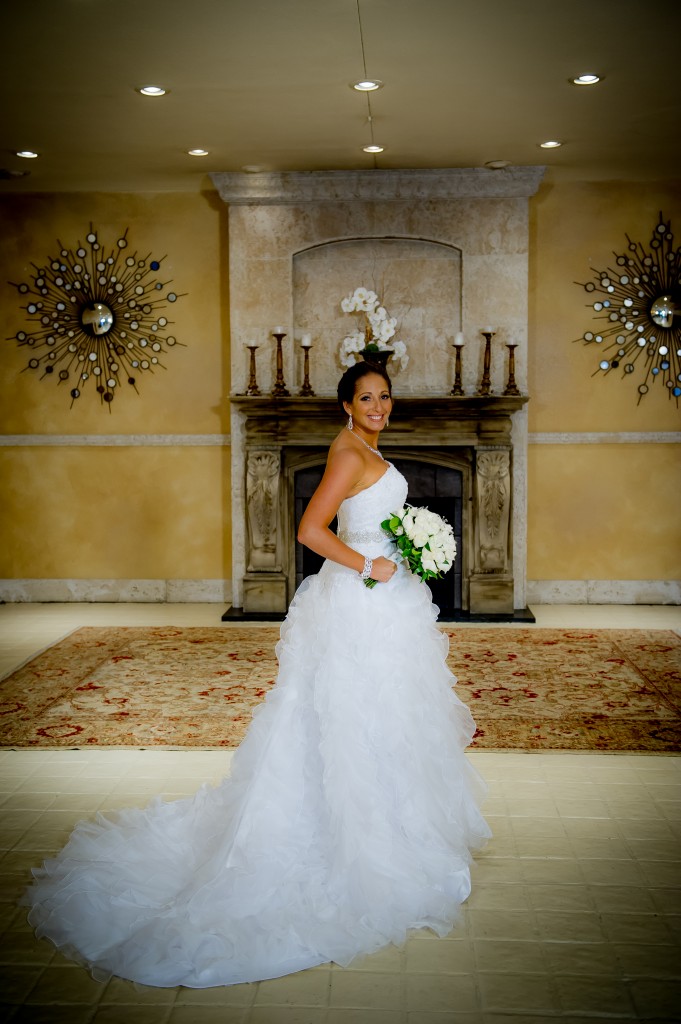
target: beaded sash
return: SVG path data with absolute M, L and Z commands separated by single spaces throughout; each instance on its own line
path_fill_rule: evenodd
M 364 530 L 362 531 L 340 531 L 338 534 L 339 539 L 345 543 L 349 544 L 354 543 L 381 542 L 388 539 L 387 534 L 382 530 Z

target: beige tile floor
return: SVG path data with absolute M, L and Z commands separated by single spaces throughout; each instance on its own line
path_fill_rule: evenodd
M 170 797 L 192 793 L 202 780 L 219 778 L 228 770 L 229 754 L 215 751 L 111 750 L 75 751 L 0 751 L 0 855 L 2 862 L 0 893 L 0 1020 L 54 1024 L 446 1024 L 539 1024 L 550 1021 L 572 1024 L 600 1021 L 681 1022 L 681 957 L 679 947 L 681 916 L 681 758 L 669 756 L 560 753 L 542 754 L 475 752 L 469 756 L 490 784 L 486 812 L 495 836 L 474 867 L 474 888 L 457 929 L 444 941 L 419 932 L 401 949 L 389 948 L 345 969 L 324 966 L 276 981 L 205 990 L 144 988 L 116 979 L 102 985 L 33 936 L 16 901 L 33 866 L 62 845 L 75 821 L 97 810 L 144 803 L 158 792 Z M 220 618 L 214 605 L 16 605 L 0 607 L 0 676 L 75 627 L 88 624 L 212 624 Z M 534 608 L 539 626 L 585 626 L 591 628 L 681 628 L 680 608 L 562 607 Z

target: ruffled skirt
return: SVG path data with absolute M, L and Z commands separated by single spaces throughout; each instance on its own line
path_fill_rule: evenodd
M 328 561 L 319 574 L 303 582 L 292 604 L 276 650 L 280 665 L 278 683 L 255 713 L 248 734 L 235 755 L 231 776 L 216 787 L 204 786 L 191 798 L 166 803 L 159 798 L 144 809 L 131 809 L 79 823 L 62 852 L 39 868 L 25 898 L 35 930 L 102 979 L 114 975 L 149 985 L 204 987 L 273 978 L 331 960 L 346 966 L 355 957 L 404 940 L 408 929 L 427 927 L 443 936 L 450 930 L 470 889 L 470 851 L 482 845 L 490 833 L 477 807 L 485 786 L 462 753 L 475 731 L 471 715 L 452 690 L 454 680 L 445 663 L 447 640 L 435 625 L 436 613 L 427 588 L 401 568 L 390 583 L 367 590 L 356 574 Z

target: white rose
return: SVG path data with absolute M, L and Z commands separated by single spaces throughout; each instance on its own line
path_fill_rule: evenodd
M 415 525 L 412 538 L 411 538 L 415 546 L 419 548 L 423 548 L 428 543 L 429 537 L 428 533 L 416 524 Z
M 429 557 L 428 558 L 425 552 L 421 560 L 423 568 L 428 571 L 435 572 L 439 571 L 434 561 Z

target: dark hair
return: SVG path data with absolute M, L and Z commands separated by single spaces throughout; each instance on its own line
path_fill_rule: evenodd
M 392 385 L 386 369 L 382 366 L 363 361 L 359 361 L 345 371 L 338 384 L 337 393 L 339 407 L 343 410 L 343 402 L 351 404 L 355 396 L 357 383 L 364 377 L 370 374 L 376 374 L 383 378 L 386 383 L 388 390 L 391 394 Z

